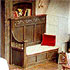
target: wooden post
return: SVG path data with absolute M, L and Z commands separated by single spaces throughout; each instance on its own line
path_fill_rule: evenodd
M 13 63 L 12 62 L 11 55 L 12 54 L 11 50 L 12 52 L 11 47 L 11 27 L 12 23 L 11 25 L 11 19 L 9 19 L 10 24 L 9 28 L 10 26 L 10 34 L 9 39 L 10 37 L 9 48 L 9 64 Z
M 27 57 L 26 53 L 27 41 L 24 41 L 23 46 L 24 50 L 23 48 L 23 56 L 24 54 L 23 59 L 23 67 L 26 68 L 27 64 Z

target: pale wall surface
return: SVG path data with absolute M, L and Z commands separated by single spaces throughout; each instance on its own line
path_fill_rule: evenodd
M 46 5 L 44 8 L 41 8 L 39 9 L 37 8 L 37 2 L 39 1 L 37 0 L 37 2 L 36 2 L 36 15 L 41 14 L 41 13 L 39 13 L 41 11 L 42 12 L 42 15 L 44 13 L 45 14 L 46 13 L 47 14 L 47 26 L 46 26 L 46 32 L 47 34 L 53 34 L 53 35 L 56 35 L 56 45 L 59 46 L 60 49 L 59 49 L 59 51 L 65 51 L 66 45 L 65 42 L 67 42 L 69 40 L 69 36 L 68 35 L 69 0 L 50 0 L 50 3 L 48 3 L 49 0 L 44 0 L 44 2 Z M 45 12 L 44 10 L 46 10 Z M 47 6 L 47 7 L 46 6 Z M 43 10 L 43 11 L 42 10 Z M 44 11 L 44 12 L 43 12 Z
M 36 14 L 46 14 L 46 11 L 48 7 L 48 4 L 49 0 L 41 0 L 40 4 L 39 1 L 40 0 L 36 0 Z M 39 8 L 39 4 L 40 6 L 42 5 L 44 6 Z
M 69 12 L 68 23 L 68 34 L 70 34 L 70 1 L 69 3 Z

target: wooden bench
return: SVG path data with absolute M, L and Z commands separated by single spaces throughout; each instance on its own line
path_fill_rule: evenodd
M 47 52 L 47 50 L 45 51 L 35 53 L 31 54 L 33 53 L 27 54 L 27 49 L 30 45 L 31 46 L 35 47 L 36 50 L 36 46 L 34 45 L 41 44 L 42 38 L 42 34 L 45 33 L 46 27 L 46 15 L 41 15 L 39 16 L 32 16 L 28 17 L 30 16 L 26 17 L 23 17 L 14 19 L 10 19 L 10 51 L 11 49 L 10 54 L 11 52 L 10 56 L 11 64 L 15 64 L 18 65 L 25 67 L 32 65 L 34 65 L 38 63 L 42 62 L 48 59 L 48 60 L 52 60 L 50 58 L 52 57 L 52 59 L 57 57 L 56 56 L 58 53 L 58 48 L 54 48 L 53 50 L 53 48 L 48 50 Z M 40 47 L 39 45 L 38 47 Z M 30 48 L 31 50 L 31 47 Z

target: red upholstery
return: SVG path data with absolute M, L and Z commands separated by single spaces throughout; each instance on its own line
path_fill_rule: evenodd
M 56 36 L 52 35 L 49 35 L 43 34 L 42 41 L 41 45 L 54 46 L 55 46 L 55 42 Z

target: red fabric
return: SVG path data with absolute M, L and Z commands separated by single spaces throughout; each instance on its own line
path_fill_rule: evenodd
M 17 18 L 18 16 L 18 15 L 17 11 L 14 11 L 13 15 L 14 13 L 14 18 Z
M 49 35 L 43 34 L 42 41 L 41 45 L 54 46 L 55 46 L 55 40 L 56 36 L 52 35 Z

